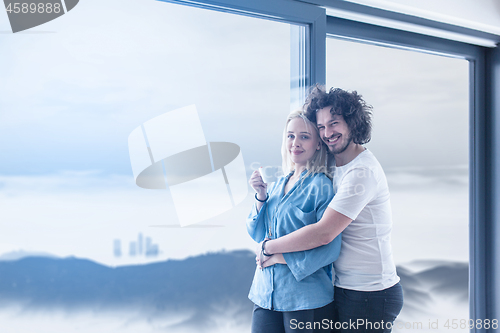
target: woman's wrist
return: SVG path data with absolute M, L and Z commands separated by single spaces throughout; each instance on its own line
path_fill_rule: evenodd
M 271 257 L 272 255 L 272 254 L 267 252 L 265 248 L 266 243 L 270 241 L 270 239 L 267 239 L 262 242 L 262 251 L 261 251 L 263 255 L 267 257 Z
M 264 243 L 266 244 L 263 244 L 262 248 L 266 255 L 273 256 L 271 255 L 277 254 L 273 251 L 272 247 L 274 246 L 271 244 L 275 243 L 273 239 L 269 239 L 269 240 Z
M 267 201 L 268 197 L 268 195 L 265 191 L 264 193 L 256 193 L 255 195 L 255 199 L 261 202 L 263 202 Z

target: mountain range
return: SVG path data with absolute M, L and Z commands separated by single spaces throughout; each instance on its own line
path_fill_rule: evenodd
M 162 262 L 142 265 L 114 267 L 104 266 L 89 260 L 71 257 L 65 258 L 27 257 L 14 261 L 0 261 L 0 305 L 6 306 L 10 304 L 22 305 L 26 310 L 49 309 L 61 309 L 72 312 L 88 309 L 109 311 L 138 310 L 151 316 L 161 316 L 174 313 L 190 313 L 184 324 L 197 325 L 210 325 L 210 316 L 215 309 L 231 308 L 234 315 L 246 318 L 251 314 L 252 304 L 247 297 L 255 269 L 255 256 L 249 250 L 206 254 L 181 260 L 170 260 Z
M 50 309 L 62 309 L 67 312 L 91 309 L 101 311 L 120 311 L 127 310 L 138 311 L 150 317 L 160 317 L 173 314 L 183 314 L 184 319 L 176 324 L 180 326 L 205 327 L 215 324 L 212 317 L 215 312 L 223 314 L 230 310 L 231 316 L 242 322 L 250 322 L 253 305 L 247 297 L 255 269 L 255 258 L 252 252 L 244 250 L 239 251 L 212 253 L 180 260 L 169 260 L 150 264 L 114 267 L 105 266 L 89 260 L 72 257 L 63 258 L 36 256 L 23 257 L 17 260 L 0 261 L 0 306 L 19 305 L 25 310 Z M 404 313 L 412 315 L 425 314 L 425 309 L 439 297 L 467 305 L 468 267 L 467 263 L 429 261 L 417 263 L 427 267 L 418 271 L 412 270 L 410 265 L 397 267 L 404 291 L 405 302 Z

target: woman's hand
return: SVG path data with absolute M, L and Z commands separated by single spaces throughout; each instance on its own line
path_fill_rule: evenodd
M 264 182 L 260 174 L 259 170 L 255 170 L 252 175 L 249 181 L 250 186 L 255 190 L 257 194 L 257 198 L 260 200 L 265 200 L 267 196 L 267 183 L 264 183 Z
M 271 257 L 269 256 L 264 256 L 262 252 L 262 245 L 264 241 L 268 240 L 270 239 L 266 237 L 263 242 L 258 243 L 255 249 L 256 259 L 256 263 L 259 268 L 262 268 L 261 265 L 263 263 L 269 259 Z
M 267 259 L 263 262 L 261 262 L 259 257 L 256 258 L 256 262 L 258 267 L 261 269 L 277 264 L 286 264 L 286 261 L 283 255 L 284 254 L 278 253 L 280 254 L 273 254 L 273 255 L 269 257 L 264 257 Z

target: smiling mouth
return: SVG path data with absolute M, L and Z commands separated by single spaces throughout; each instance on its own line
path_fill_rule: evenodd
M 304 151 L 299 151 L 295 150 L 290 152 L 294 155 L 298 155 L 302 153 Z
M 331 138 L 327 139 L 328 144 L 333 144 L 337 142 L 338 142 L 339 138 L 340 140 L 341 135 L 339 134 Z

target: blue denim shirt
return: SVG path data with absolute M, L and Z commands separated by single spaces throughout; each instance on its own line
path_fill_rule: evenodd
M 341 234 L 328 244 L 306 251 L 293 252 L 283 254 L 287 264 L 278 264 L 261 269 L 257 268 L 249 294 L 249 299 L 262 308 L 280 311 L 292 311 L 318 308 L 326 305 L 333 301 L 332 267 L 331 263 L 337 259 L 340 251 Z M 284 188 L 288 179 L 292 174 L 280 178 L 269 190 L 269 198 L 263 205 L 257 214 L 255 203 L 247 220 L 247 231 L 256 242 L 262 242 L 266 236 L 273 239 L 283 236 L 309 224 L 316 223 L 322 216 L 333 197 L 333 190 L 332 181 L 322 173 L 308 176 L 304 178 L 305 170 L 294 186 L 284 196 Z

